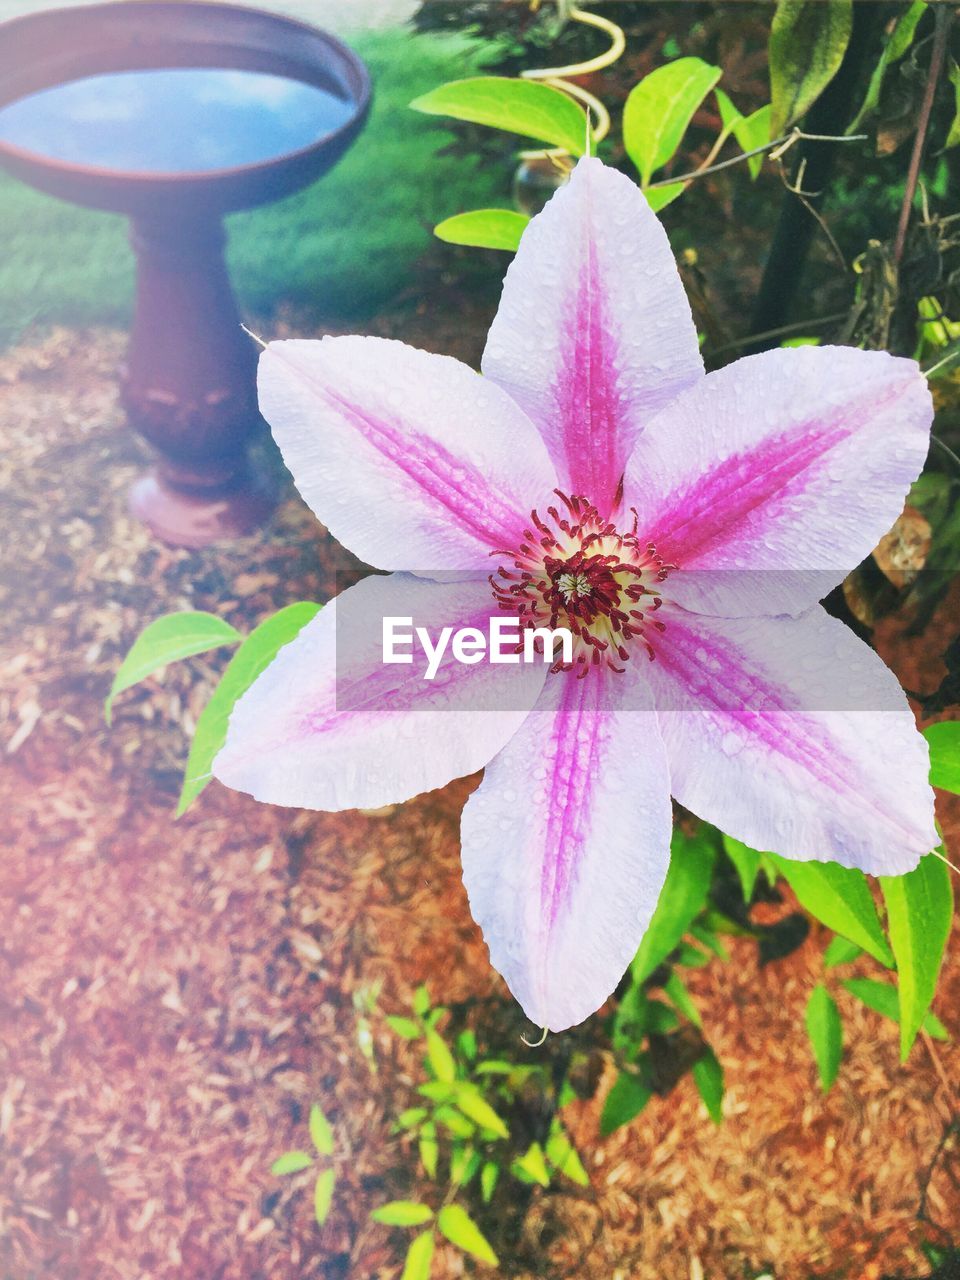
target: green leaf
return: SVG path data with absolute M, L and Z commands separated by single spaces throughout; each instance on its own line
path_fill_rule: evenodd
M 437 1167 L 439 1151 L 439 1144 L 436 1137 L 436 1128 L 432 1122 L 423 1125 L 418 1145 L 420 1158 L 425 1171 L 430 1178 L 435 1180 L 437 1175 Z
M 930 785 L 960 795 L 960 721 L 950 721 L 930 725 L 923 731 L 930 750 Z
M 423 1096 L 433 1101 L 447 1101 L 454 1097 L 456 1091 L 452 1082 L 444 1082 L 433 1080 L 418 1086 L 418 1092 Z
M 530 219 L 527 215 L 510 210 L 491 208 L 475 210 L 452 216 L 442 221 L 434 227 L 434 233 L 440 240 L 453 244 L 513 252 L 517 251 L 523 233 Z
M 467 1186 L 479 1169 L 482 1161 L 481 1155 L 470 1145 L 458 1146 L 452 1152 L 450 1163 L 450 1182 L 458 1186 Z
M 550 1176 L 543 1149 L 538 1142 L 533 1142 L 525 1153 L 513 1161 L 509 1170 L 522 1181 L 533 1182 L 545 1187 L 549 1186 Z
M 746 116 L 742 115 L 723 91 L 718 88 L 715 92 L 725 133 L 731 130 L 741 150 L 746 153 L 766 144 L 770 139 L 771 104 L 766 104 Z M 757 178 L 762 168 L 764 157 L 762 154 L 749 157 L 747 166 L 753 181 Z
M 143 630 L 128 652 L 115 676 L 104 705 L 104 715 L 108 725 L 112 724 L 112 705 L 116 696 L 172 662 L 190 656 L 224 646 L 238 643 L 243 638 L 236 629 L 224 620 L 210 613 L 197 611 L 168 614 L 154 621 Z
M 411 1242 L 407 1254 L 401 1280 L 429 1280 L 435 1245 L 434 1237 L 432 1231 L 427 1231 L 418 1236 Z
M 836 1079 L 842 1055 L 842 1024 L 838 1008 L 833 998 L 821 983 L 813 989 L 806 1008 L 805 1023 L 817 1066 L 823 1093 L 829 1091 Z
M 547 1159 L 554 1169 L 579 1186 L 589 1186 L 589 1178 L 577 1151 L 559 1119 L 555 1116 L 545 1150 Z
M 319 1105 L 313 1103 L 309 1117 L 309 1130 L 311 1138 L 318 1153 L 327 1156 L 332 1155 L 334 1147 L 334 1140 L 331 1128 Z
M 608 1094 L 603 1107 L 600 1120 L 600 1133 L 605 1136 L 629 1122 L 642 1112 L 652 1096 L 652 1090 L 648 1088 L 638 1076 L 625 1072 L 621 1072 Z
M 723 1123 L 722 1104 L 725 1090 L 723 1069 L 714 1052 L 708 1049 L 694 1064 L 691 1071 L 696 1087 L 707 1109 L 709 1115 L 715 1124 Z
M 892 984 L 865 978 L 855 978 L 844 981 L 843 986 L 866 1006 L 883 1016 L 899 1024 L 900 1019 L 899 996 L 896 987 Z M 932 1038 L 945 1041 L 950 1038 L 946 1028 L 935 1014 L 929 1012 L 925 1015 L 921 1026 Z
M 484 1204 L 489 1204 L 499 1179 L 500 1171 L 499 1165 L 492 1161 L 488 1161 L 483 1166 L 480 1173 L 481 1195 Z
M 314 1157 L 305 1151 L 293 1150 L 282 1154 L 272 1165 L 270 1171 L 274 1176 L 281 1176 L 299 1172 L 313 1164 Z
M 400 1113 L 395 1123 L 395 1128 L 402 1130 L 412 1128 L 420 1124 L 420 1122 L 426 1118 L 429 1113 L 426 1107 L 412 1107 L 406 1109 Z
M 402 1016 L 388 1015 L 386 1019 L 388 1026 L 398 1035 L 407 1040 L 415 1040 L 420 1038 L 423 1033 L 421 1026 L 415 1020 Z
M 676 957 L 675 963 L 687 967 L 697 968 L 707 966 L 711 958 L 702 950 L 685 941 L 681 941 Z
M 469 1062 L 474 1062 L 478 1053 L 476 1036 L 472 1029 L 467 1028 L 458 1035 L 457 1040 L 457 1049 L 460 1055 Z
M 412 1004 L 414 1013 L 419 1017 L 425 1017 L 430 1009 L 430 998 L 426 986 L 422 984 L 415 989 Z
M 948 74 L 949 79 L 954 88 L 955 103 L 954 110 L 954 117 L 944 145 L 945 150 L 960 144 L 960 68 L 955 61 L 951 59 Z
M 453 1204 L 442 1207 L 437 1216 L 437 1225 L 444 1236 L 459 1248 L 482 1262 L 492 1266 L 498 1266 L 498 1259 L 487 1241 L 471 1218 L 461 1206 Z
M 314 1190 L 314 1208 L 315 1220 L 319 1226 L 323 1226 L 326 1220 L 330 1210 L 335 1182 L 335 1174 L 334 1169 L 328 1168 L 320 1172 L 316 1180 Z
M 685 189 L 686 184 L 682 182 L 678 182 L 657 186 L 652 186 L 646 189 L 643 193 L 652 211 L 658 212 L 679 197 Z
M 702 828 L 693 838 L 685 836 L 678 827 L 673 833 L 670 864 L 656 909 L 631 966 L 634 982 L 644 982 L 677 946 L 692 921 L 704 907 L 709 889 L 716 851 L 712 838 L 712 829 Z
M 481 1096 L 470 1093 L 461 1093 L 456 1100 L 456 1105 L 464 1115 L 484 1129 L 494 1133 L 498 1137 L 505 1138 L 509 1137 L 508 1127 L 494 1109 Z
M 441 1105 L 435 1110 L 434 1117 L 437 1122 L 444 1125 L 451 1134 L 456 1137 L 466 1139 L 473 1137 L 476 1131 L 475 1125 L 451 1105 Z
M 653 173 L 673 157 L 696 110 L 721 78 L 722 70 L 695 57 L 682 57 L 657 68 L 636 85 L 627 98 L 623 118 L 623 140 L 625 149 L 640 173 L 641 186 L 647 186 Z
M 567 93 L 537 81 L 494 76 L 484 76 L 449 82 L 417 98 L 410 104 L 413 109 L 429 114 L 446 116 L 499 129 L 560 147 L 576 157 L 585 153 L 587 140 L 587 123 L 585 111 Z
M 828 970 L 851 962 L 864 953 L 859 946 L 840 936 L 835 936 L 825 951 L 823 959 L 824 968 Z
M 690 935 L 699 941 L 715 955 L 724 962 L 729 961 L 729 953 L 716 933 L 706 926 L 693 923 L 689 928 Z
M 881 877 L 880 882 L 887 910 L 889 936 L 897 965 L 901 1032 L 901 1060 L 905 1061 L 933 998 L 953 915 L 953 896 L 949 868 L 933 853 L 924 856 L 914 871 L 900 877 Z
M 508 1061 L 491 1059 L 482 1061 L 475 1067 L 474 1072 L 477 1075 L 511 1075 L 516 1066 Z
M 398 1200 L 387 1203 L 372 1211 L 370 1215 L 372 1220 L 384 1225 L 404 1227 L 419 1226 L 433 1219 L 433 1210 L 428 1206 L 418 1202 Z
M 248 635 L 226 668 L 210 699 L 198 719 L 176 812 L 177 817 L 182 815 L 209 783 L 214 759 L 225 741 L 230 715 L 236 702 L 273 660 L 280 648 L 294 639 L 304 626 L 317 615 L 320 605 L 300 601 L 285 607 L 264 621 Z
M 677 974 L 673 972 L 663 986 L 663 990 L 681 1014 L 697 1027 L 702 1028 L 702 1021 L 698 1011 L 686 987 Z
M 779 0 L 773 19 L 769 44 L 769 60 L 772 104 L 771 135 L 777 138 L 786 127 L 804 115 L 831 81 L 839 68 L 850 39 L 853 11 L 852 0 Z
M 862 872 L 831 862 L 802 862 L 786 859 L 774 854 L 766 854 L 779 873 L 787 880 L 802 906 L 830 929 L 860 946 L 880 963 L 892 968 L 894 963 L 893 956 L 884 936 L 870 890 Z
M 427 1059 L 437 1080 L 441 1082 L 453 1082 L 456 1077 L 456 1068 L 454 1060 L 448 1046 L 439 1034 L 435 1030 L 428 1028 L 426 1032 Z
M 877 109 L 884 80 L 888 68 L 901 58 L 911 45 L 917 25 L 928 7 L 923 0 L 915 0 L 899 18 L 886 41 L 880 57 L 873 70 L 863 104 L 846 131 L 848 135 L 857 132 L 862 122 Z
M 724 851 L 736 869 L 740 881 L 745 903 L 750 903 L 760 867 L 762 855 L 748 846 L 723 833 L 722 840 Z

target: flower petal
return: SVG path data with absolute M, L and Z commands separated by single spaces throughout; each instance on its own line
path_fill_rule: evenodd
M 545 665 L 465 665 L 453 660 L 450 647 L 433 681 L 423 678 L 424 664 L 384 665 L 382 618 L 406 616 L 435 635 L 442 626 L 487 628 L 487 618 L 499 614 L 486 581 L 441 583 L 398 574 L 370 577 L 337 596 L 279 655 L 238 703 L 232 715 L 226 743 L 214 763 L 214 774 L 225 784 L 269 803 L 330 810 L 396 803 L 480 769 L 515 733 L 534 704 L 545 679 Z
M 490 550 L 518 544 L 532 507 L 544 500 L 556 483 L 555 472 L 533 425 L 503 391 L 457 360 L 420 351 L 396 341 L 354 336 L 271 343 L 261 356 L 258 378 L 260 405 L 302 496 L 342 545 L 377 568 L 426 571 L 486 568 Z
M 500 307 L 489 333 L 482 363 L 483 373 L 503 386 L 540 428 L 566 491 L 588 497 L 606 517 L 613 511 L 618 487 L 633 444 L 649 419 L 683 389 L 704 376 L 695 327 L 666 234 L 636 184 L 593 158 L 580 160 L 568 184 L 559 190 L 525 231 L 518 252 L 507 273 Z
M 800 613 L 827 594 L 875 545 L 900 514 L 906 493 L 922 467 L 928 448 L 932 406 L 927 385 L 915 361 L 842 347 L 800 347 L 750 356 L 707 376 L 662 412 L 639 441 L 626 470 L 625 503 L 637 507 L 642 535 L 655 543 L 660 554 L 682 568 L 670 578 L 669 595 L 682 605 L 699 612 L 729 614 Z
M 870 648 L 817 605 L 800 618 L 709 619 L 666 605 L 659 615 L 666 625 L 648 672 L 670 761 L 673 795 L 687 808 L 752 847 L 803 860 L 835 861 L 876 875 L 908 872 L 937 842 L 926 745 L 895 677 Z
M 669 862 L 671 819 L 667 763 L 649 697 L 635 678 L 593 672 L 582 681 L 568 675 L 550 676 L 540 701 L 519 732 L 487 768 L 483 782 L 465 806 L 461 831 L 464 878 L 473 914 L 483 931 L 493 962 L 532 1022 L 558 1032 L 592 1014 L 613 990 L 634 955 L 655 908 Z

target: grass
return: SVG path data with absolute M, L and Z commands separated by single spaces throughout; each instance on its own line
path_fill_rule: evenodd
M 363 33 L 350 41 L 370 67 L 375 87 L 375 103 L 366 130 L 338 166 L 311 188 L 269 207 L 234 215 L 229 220 L 229 261 L 243 310 L 266 318 L 284 301 L 328 318 L 363 318 L 411 283 L 416 262 L 431 242 L 430 228 L 441 219 L 462 209 L 505 200 L 508 169 L 483 165 L 479 158 L 440 154 L 453 138 L 441 122 L 408 109 L 411 99 L 443 81 L 476 72 L 491 47 L 459 36 L 415 36 L 401 29 Z M 0 173 L 0 224 L 4 229 L 4 251 L 0 261 L 0 341 L 12 341 L 30 324 L 124 324 L 129 319 L 133 287 L 133 260 L 123 218 L 82 209 L 51 199 Z

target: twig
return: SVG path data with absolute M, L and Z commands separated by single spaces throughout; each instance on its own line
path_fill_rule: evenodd
M 913 201 L 919 176 L 929 123 L 937 87 L 946 56 L 948 35 L 953 16 L 952 6 L 937 4 L 934 8 L 935 30 L 931 59 L 912 152 L 894 246 L 893 263 L 898 268 L 902 259 Z
M 844 311 L 820 317 L 790 323 L 759 333 L 751 334 L 737 340 L 726 343 L 720 346 L 707 349 L 705 354 L 713 356 L 757 342 L 835 323 L 846 318 L 848 312 Z
M 793 129 L 790 133 L 724 161 L 694 170 L 684 174 L 658 180 L 646 185 L 645 190 L 693 180 L 733 166 L 758 155 L 770 153 L 772 158 L 779 159 L 791 146 L 800 141 L 845 142 L 866 141 L 867 135 L 834 136 L 805 133 L 798 129 Z

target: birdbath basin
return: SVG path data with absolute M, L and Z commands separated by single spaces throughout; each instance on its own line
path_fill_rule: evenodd
M 336 39 L 303 23 L 260 10 L 196 0 L 115 0 L 109 3 L 40 12 L 0 24 L 0 165 L 34 187 L 74 203 L 128 215 L 137 262 L 136 304 L 127 358 L 121 374 L 122 399 L 131 424 L 157 450 L 157 464 L 131 490 L 131 507 L 161 538 L 173 544 L 196 546 L 254 530 L 273 507 L 267 484 L 251 470 L 247 449 L 260 424 L 255 387 L 256 346 L 243 330 L 224 260 L 223 214 L 278 200 L 316 180 L 343 154 L 362 126 L 370 98 L 370 81 L 363 63 Z

